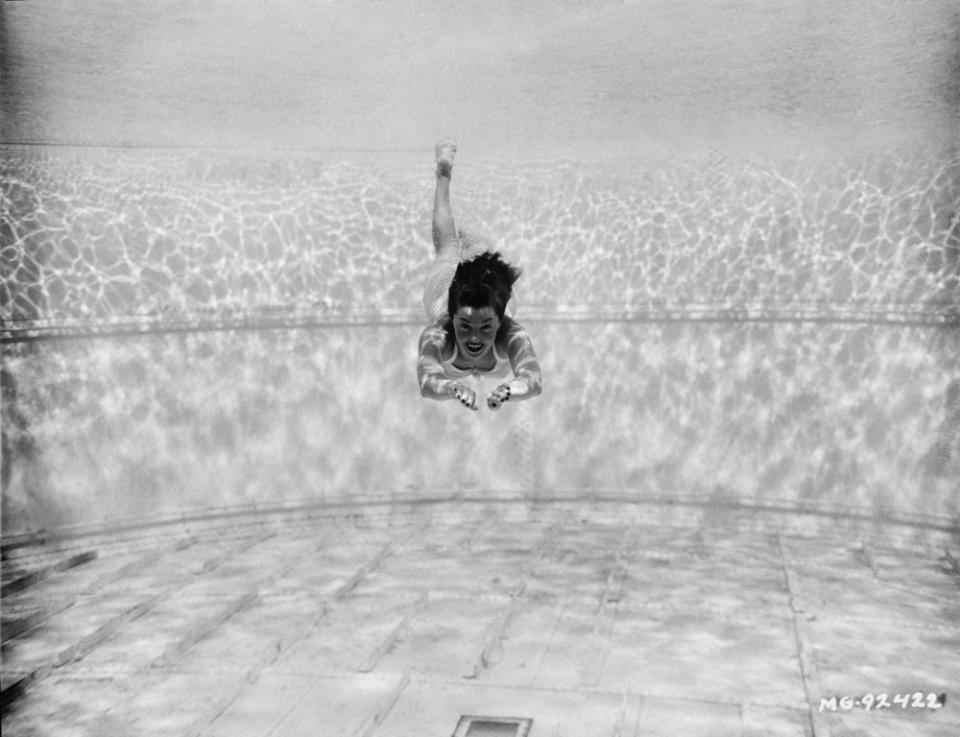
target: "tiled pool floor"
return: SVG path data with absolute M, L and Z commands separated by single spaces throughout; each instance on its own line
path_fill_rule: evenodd
M 462 715 L 531 718 L 533 737 L 667 735 L 809 735 L 960 735 L 960 575 L 957 540 L 945 534 L 699 508 L 447 503 L 333 516 L 313 514 L 189 524 L 5 549 L 3 611 L 4 732 L 9 735 L 218 735 L 240 737 L 327 735 L 450 737 Z M 887 693 L 891 708 L 821 709 L 821 699 Z M 947 693 L 943 708 L 918 708 L 895 695 Z

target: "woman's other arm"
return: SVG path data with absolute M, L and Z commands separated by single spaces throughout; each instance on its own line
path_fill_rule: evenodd
M 542 390 L 542 381 L 541 368 L 531 340 L 525 329 L 517 322 L 511 321 L 506 337 L 508 354 L 516 378 L 508 383 L 510 390 L 510 400 L 519 399 L 529 399 L 539 395 Z

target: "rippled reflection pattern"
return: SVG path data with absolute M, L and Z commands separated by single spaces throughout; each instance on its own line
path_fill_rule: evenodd
M 960 357 L 957 341 L 931 351 L 930 328 L 799 324 L 611 324 L 538 324 L 535 329 L 549 383 L 540 401 L 477 414 L 419 399 L 413 367 L 415 328 L 363 327 L 254 332 L 236 331 L 14 344 L 6 349 L 4 421 L 7 464 L 4 523 L 16 530 L 34 524 L 98 523 L 170 515 L 201 507 L 375 498 L 411 499 L 430 495 L 512 493 L 536 499 L 588 488 L 665 496 L 710 495 L 944 515 L 957 513 L 956 484 L 960 474 L 959 405 L 944 406 L 945 390 Z
M 529 309 L 596 308 L 657 314 L 657 308 L 740 310 L 749 315 L 849 316 L 868 319 L 892 315 L 934 319 L 956 312 L 960 282 L 960 161 L 931 155 L 868 162 L 732 161 L 718 152 L 707 160 L 650 164 L 549 162 L 458 168 L 455 201 L 459 224 L 479 229 L 527 270 L 520 292 Z M 160 323 L 192 316 L 307 312 L 314 317 L 372 311 L 414 312 L 430 246 L 431 169 L 420 160 L 400 164 L 331 162 L 319 157 L 261 158 L 216 153 L 160 154 L 121 151 L 113 155 L 34 155 L 12 148 L 3 153 L 3 285 L 0 301 L 4 321 L 19 329 L 82 320 L 115 322 L 133 317 Z
M 414 374 L 421 285 L 430 256 L 431 170 L 420 160 L 336 162 L 314 156 L 261 158 L 218 153 L 66 152 L 35 155 L 11 147 L 3 158 L 3 530 L 165 517 L 205 507 L 432 496 L 505 494 L 534 499 L 587 490 L 829 505 L 936 515 L 956 515 L 960 460 L 957 163 L 928 157 L 872 162 L 732 162 L 718 153 L 708 161 L 640 164 L 560 161 L 458 168 L 456 206 L 459 223 L 487 234 L 524 269 L 517 313 L 533 333 L 544 369 L 545 391 L 536 401 L 475 414 L 419 398 Z

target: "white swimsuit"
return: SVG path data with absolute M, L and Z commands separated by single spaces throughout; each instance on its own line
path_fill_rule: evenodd
M 441 361 L 441 365 L 444 373 L 447 378 L 454 379 L 480 375 L 499 378 L 508 376 L 512 368 L 509 359 L 500 356 L 496 349 L 495 344 L 492 348 L 496 363 L 492 369 L 488 370 L 484 370 L 477 368 L 461 368 L 454 365 L 458 357 L 458 350 L 455 342 L 452 355 L 449 359 Z

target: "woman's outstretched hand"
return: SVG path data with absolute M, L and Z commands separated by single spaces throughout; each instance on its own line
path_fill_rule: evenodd
M 511 396 L 510 384 L 502 384 L 495 388 L 486 399 L 487 405 L 490 410 L 496 411 L 501 407 L 503 403 L 509 400 Z
M 477 395 L 475 391 L 464 385 L 459 383 L 454 383 L 450 388 L 451 396 L 458 401 L 464 406 L 474 411 L 479 411 Z

